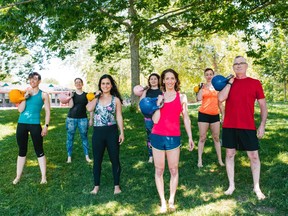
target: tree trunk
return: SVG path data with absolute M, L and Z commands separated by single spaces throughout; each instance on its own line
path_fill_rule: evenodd
M 287 81 L 285 78 L 284 83 L 284 102 L 287 102 Z
M 213 51 L 213 65 L 215 73 L 218 74 L 219 73 L 218 69 L 218 65 L 216 53 L 217 52 Z
M 137 104 L 139 100 L 139 98 L 133 94 L 133 87 L 140 84 L 140 68 L 139 61 L 140 63 L 139 46 L 139 39 L 136 33 L 132 32 L 130 35 L 129 40 L 130 47 L 131 63 L 131 105 Z

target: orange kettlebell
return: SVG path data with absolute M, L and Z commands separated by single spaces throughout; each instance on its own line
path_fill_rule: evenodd
M 24 91 L 17 89 L 12 89 L 9 93 L 9 99 L 11 103 L 18 104 L 27 99 L 25 97 L 24 94 L 25 96 L 25 91 Z

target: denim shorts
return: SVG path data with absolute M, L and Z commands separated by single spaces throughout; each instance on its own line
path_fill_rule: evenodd
M 179 136 L 163 136 L 155 134 L 151 134 L 150 137 L 152 147 L 158 150 L 172 150 L 180 147 L 181 145 L 180 140 L 181 142 L 181 137 Z

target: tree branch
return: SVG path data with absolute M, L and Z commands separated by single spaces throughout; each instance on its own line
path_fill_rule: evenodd
M 124 21 L 124 20 L 126 20 L 121 17 L 115 16 L 111 14 L 108 12 L 107 12 L 101 8 L 100 11 L 102 13 L 106 15 L 115 21 L 126 26 L 126 27 L 130 28 L 130 27 L 129 23 Z
M 168 32 L 168 36 L 169 35 L 174 38 L 178 39 L 179 38 L 186 38 L 184 39 L 188 38 L 192 38 L 193 39 L 199 37 L 203 37 L 203 33 L 201 33 L 201 32 L 197 34 L 198 33 L 194 34 L 190 34 L 185 36 L 181 35 L 181 36 L 174 34 L 173 34 L 170 32 Z M 205 33 L 205 36 L 217 34 L 215 33 L 219 32 L 215 30 L 215 31 Z
M 15 7 L 15 6 L 23 4 L 25 4 L 36 1 L 38 0 L 26 0 L 28 1 L 16 2 L 12 4 L 9 4 L 4 6 L 0 6 L 0 11 L 2 9 Z
M 219 60 L 218 64 L 220 64 L 222 61 L 226 56 L 225 55 Z
M 276 0 L 267 0 L 266 2 L 259 6 L 252 9 L 250 14 L 251 14 L 255 13 L 264 8 L 268 7 L 268 6 L 276 3 Z
M 173 31 L 176 32 L 180 31 L 186 27 L 187 26 L 183 26 L 180 28 L 175 27 L 171 26 L 169 22 L 167 21 L 172 17 L 177 16 L 185 13 L 190 10 L 190 8 L 195 6 L 195 4 L 190 4 L 180 8 L 176 9 L 163 14 L 157 17 L 153 18 L 147 21 L 153 22 L 149 25 L 151 26 L 150 27 L 154 28 L 158 26 L 163 25 L 170 31 L 173 32 Z M 199 2 L 198 5 L 196 6 L 199 6 Z M 154 22 L 152 21 L 156 21 Z
M 171 26 L 169 22 L 167 22 L 169 21 L 165 19 L 160 21 L 159 19 L 160 22 L 157 23 L 157 25 L 153 25 L 153 24 L 149 26 L 151 27 L 153 26 L 154 27 L 158 25 L 159 25 L 163 24 L 170 32 L 178 32 L 182 30 L 184 28 L 178 28 Z
M 168 16 L 169 18 L 173 16 L 176 16 L 180 14 L 184 13 L 193 6 L 196 6 L 193 4 L 189 4 L 191 5 L 187 5 L 181 8 L 176 9 L 163 14 L 157 17 L 153 18 L 149 20 L 151 22 L 155 20 L 161 20 L 161 18 L 167 15 L 171 14 L 172 15 Z

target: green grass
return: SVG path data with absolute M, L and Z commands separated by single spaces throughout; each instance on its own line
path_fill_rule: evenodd
M 15 132 L 18 115 L 17 110 L 0 110 L 0 215 L 153 215 L 157 215 L 159 208 L 159 199 L 154 180 L 154 165 L 146 163 L 148 159 L 145 141 L 145 132 L 143 118 L 140 113 L 131 113 L 128 109 L 124 109 L 125 129 L 125 141 L 121 147 L 121 162 L 122 166 L 121 185 L 123 193 L 113 196 L 113 182 L 111 166 L 106 152 L 103 163 L 100 192 L 95 196 L 89 194 L 93 187 L 92 164 L 87 164 L 84 157 L 79 133 L 75 138 L 72 164 L 66 164 L 66 154 L 65 143 L 66 139 L 65 120 L 68 109 L 52 109 L 49 133 L 44 142 L 44 147 L 47 158 L 47 185 L 40 185 L 40 173 L 33 147 L 29 141 L 28 160 L 21 180 L 18 185 L 12 185 L 16 170 L 16 160 L 18 152 L 15 136 Z M 228 186 L 225 168 L 218 166 L 216 155 L 210 134 L 206 144 L 202 169 L 197 169 L 197 147 L 192 153 L 187 150 L 187 137 L 182 126 L 183 144 L 181 152 L 179 185 L 176 197 L 177 211 L 170 215 L 287 215 L 288 209 L 288 156 L 287 149 L 288 131 L 287 127 L 288 117 L 286 104 L 269 104 L 269 118 L 267 124 L 265 137 L 261 142 L 260 158 L 262 163 L 261 182 L 261 187 L 268 199 L 259 202 L 252 191 L 253 185 L 249 162 L 245 152 L 238 152 L 236 156 L 236 173 L 235 177 L 236 189 L 232 196 L 222 195 Z M 197 110 L 197 104 L 189 106 L 193 128 L 193 137 L 196 145 L 198 138 L 198 130 L 196 122 Z M 169 173 L 166 166 L 165 177 L 165 188 L 167 199 L 169 194 Z M 89 132 L 89 140 L 91 140 L 92 128 Z M 222 148 L 223 159 L 226 151 Z M 260 114 L 256 115 L 258 123 Z

